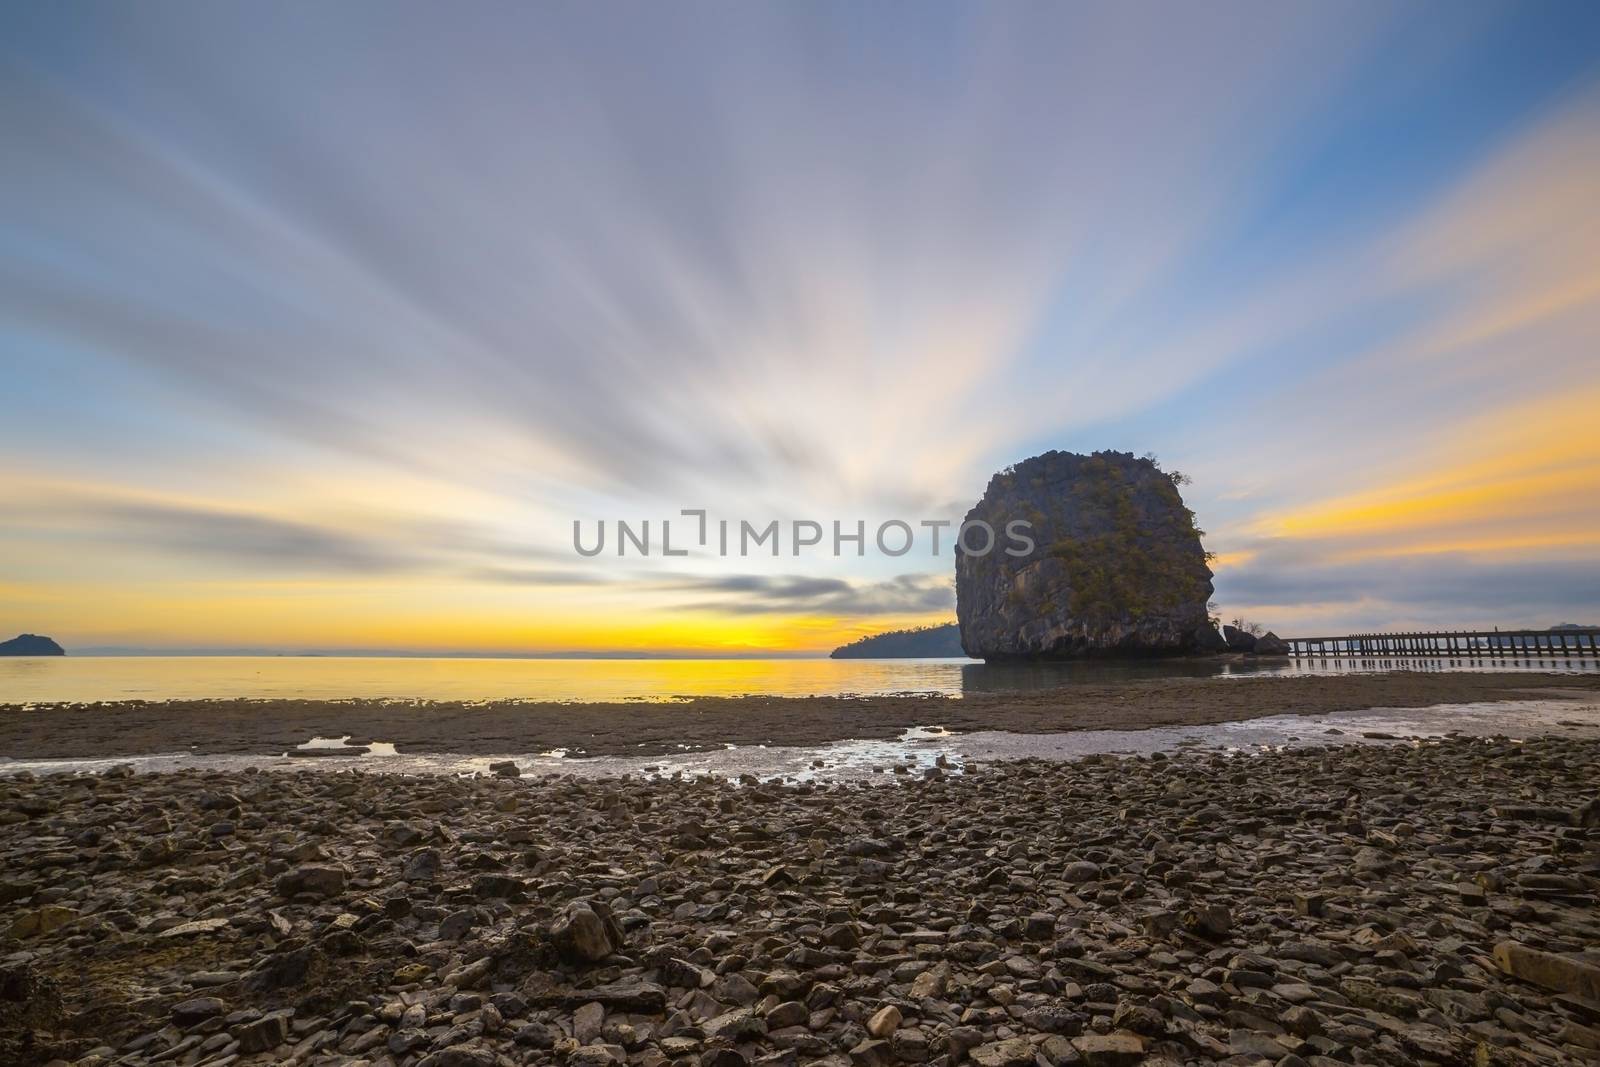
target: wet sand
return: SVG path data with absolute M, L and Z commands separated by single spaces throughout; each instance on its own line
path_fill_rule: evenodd
M 958 699 L 917 694 L 854 698 L 716 697 L 661 703 L 456 702 L 279 700 L 124 702 L 68 705 L 0 705 L 0 756 L 16 759 L 83 759 L 171 752 L 270 755 L 285 752 L 316 736 L 350 735 L 353 742 L 392 741 L 399 752 L 480 754 L 564 749 L 572 756 L 662 755 L 740 745 L 807 746 L 848 739 L 894 739 L 913 726 L 941 726 L 953 732 L 996 731 L 1031 734 L 1203 725 L 1283 715 L 1313 715 L 1373 708 L 1414 708 L 1491 701 L 1570 699 L 1579 702 L 1600 699 L 1600 678 L 1574 674 L 1396 672 L 1326 677 L 1168 678 L 1073 686 L 1045 692 L 973 695 Z

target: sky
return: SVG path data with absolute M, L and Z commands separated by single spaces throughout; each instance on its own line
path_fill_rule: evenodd
M 49 634 L 73 648 L 747 655 L 821 652 L 862 634 L 954 618 L 950 552 L 803 554 L 578 555 L 572 525 L 672 520 L 675 540 L 693 527 L 683 508 L 735 521 L 908 522 L 960 517 L 1001 467 L 1049 449 L 1147 452 L 1193 479 L 1184 492 L 1215 555 L 1217 609 L 1295 637 L 1384 629 L 1600 623 L 1600 12 L 1594 3 L 738 3 L 64 2 L 0 7 L 0 628 Z

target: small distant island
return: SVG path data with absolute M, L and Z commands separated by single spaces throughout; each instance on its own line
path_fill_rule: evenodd
M 887 632 L 863 637 L 833 650 L 829 656 L 833 659 L 882 658 L 945 658 L 966 656 L 961 646 L 959 630 L 955 622 L 917 628 Z
M 60 656 L 65 655 L 64 649 L 52 639 L 46 636 L 24 633 L 12 639 L 0 643 L 0 656 Z

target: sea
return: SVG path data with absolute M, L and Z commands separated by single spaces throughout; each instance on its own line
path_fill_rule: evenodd
M 909 693 L 947 696 L 1036 691 L 1138 678 L 1336 674 L 1379 671 L 1598 671 L 1600 661 L 1586 658 L 1403 659 L 1383 660 L 1167 660 L 995 665 L 964 659 L 575 659 L 282 656 L 72 656 L 0 658 L 0 704 L 28 704 L 250 698 L 272 699 L 523 700 L 574 702 L 668 701 L 698 696 L 875 696 Z

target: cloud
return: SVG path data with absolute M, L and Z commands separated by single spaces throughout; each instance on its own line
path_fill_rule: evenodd
M 954 584 L 950 577 L 916 574 L 907 574 L 880 581 L 853 582 L 840 579 L 791 575 L 744 575 L 678 579 L 658 585 L 664 589 L 730 595 L 681 605 L 684 610 L 721 612 L 734 614 L 787 613 L 814 615 L 855 615 L 922 614 L 954 611 Z
M 1022 365 L 1025 346 L 1060 293 L 1063 259 L 1092 256 L 1105 315 L 1134 303 L 1200 243 L 1237 170 L 1271 150 L 1266 131 L 1216 147 L 1240 107 L 1253 102 L 1264 131 L 1287 122 L 1289 109 L 1262 99 L 1318 100 L 1386 18 L 1251 6 L 1252 26 L 1279 45 L 1241 55 L 1223 21 L 1201 11 L 1149 17 L 1112 8 L 1029 9 L 1027 19 L 945 10 L 948 51 L 899 33 L 888 13 L 838 20 L 821 8 L 723 10 L 714 24 L 641 10 L 629 35 L 579 5 L 439 23 L 423 8 L 396 14 L 390 48 L 371 48 L 369 19 L 351 9 L 289 9 L 268 20 L 214 8 L 134 20 L 104 12 L 106 38 L 44 18 L 18 34 L 18 53 L 38 34 L 103 73 L 62 82 L 31 58 L 11 64 L 1 113 L 11 134 L 0 174 L 32 192 L 10 223 L 51 255 L 0 257 L 0 310 L 36 331 L 136 367 L 270 431 L 339 452 L 503 490 L 537 471 L 543 492 L 756 493 L 779 481 L 790 500 L 870 496 L 941 499 L 964 489 L 1017 428 L 982 415 L 1035 370 Z M 852 60 L 862 33 L 878 42 L 871 77 Z M 1182 204 L 1160 195 L 1167 174 L 1188 175 Z M 1094 41 L 1078 62 L 1061 62 L 1060 42 Z M 1087 106 L 1100 99 L 1125 101 L 1126 113 Z
M 1249 613 L 1286 635 L 1300 635 L 1323 618 L 1351 629 L 1365 629 L 1361 619 L 1384 618 L 1385 626 L 1426 621 L 1442 626 L 1548 626 L 1568 617 L 1589 616 L 1600 599 L 1600 560 L 1498 560 L 1449 552 L 1430 557 L 1424 567 L 1405 559 L 1366 560 L 1356 563 L 1324 563 L 1308 545 L 1265 545 L 1251 562 L 1218 572 L 1217 596 L 1226 614 Z
M 746 614 L 948 612 L 945 575 L 887 579 L 717 575 L 671 587 L 658 574 L 598 575 L 570 565 L 569 522 L 707 507 L 726 514 L 961 516 L 994 470 L 1044 447 L 1156 449 L 1198 480 L 1188 497 L 1252 597 L 1267 579 L 1326 574 L 1325 595 L 1361 588 L 1373 623 L 1407 609 L 1373 591 L 1396 561 L 1595 559 L 1597 485 L 1581 450 L 1595 398 L 1600 266 L 1592 206 L 1599 198 L 1592 16 L 1572 6 L 1536 13 L 1482 4 L 1442 24 L 1393 5 L 926 5 L 912 35 L 893 6 L 713 5 L 714 19 L 663 6 L 630 11 L 629 33 L 594 6 L 565 3 L 458 11 L 353 2 L 257 10 L 236 5 L 0 11 L 0 233 L 0 446 L 44 475 L 127 488 L 68 519 L 9 506 L 0 530 L 64 521 L 127 583 L 148 577 L 146 556 L 206 562 L 209 574 L 430 575 L 464 583 L 468 599 L 602 584 L 650 616 L 664 600 Z
M 422 558 L 404 548 L 324 526 L 261 515 L 204 508 L 148 503 L 104 503 L 84 507 L 82 516 L 96 524 L 107 539 L 190 559 L 204 559 L 293 572 L 373 574 L 415 570 Z
M 548 568 L 479 567 L 463 572 L 462 576 L 474 581 L 508 585 L 522 585 L 540 587 L 604 585 L 612 584 L 612 579 L 591 571 L 567 570 Z
M 598 583 L 604 576 L 548 564 L 571 557 L 556 550 L 520 543 L 481 523 L 406 512 L 358 513 L 314 521 L 293 508 L 255 509 L 97 487 L 16 481 L 7 486 L 9 508 L 0 519 L 0 533 L 26 538 L 41 546 L 68 546 L 89 540 L 104 550 L 133 549 L 191 563 L 205 563 L 224 573 L 367 577 L 378 575 L 449 575 L 482 582 L 553 586 Z
M 852 585 L 843 579 L 785 575 L 775 576 L 748 574 L 699 578 L 686 578 L 677 582 L 662 583 L 661 587 L 671 589 L 694 589 L 704 591 L 749 594 L 776 601 L 795 600 L 808 600 L 852 591 Z

